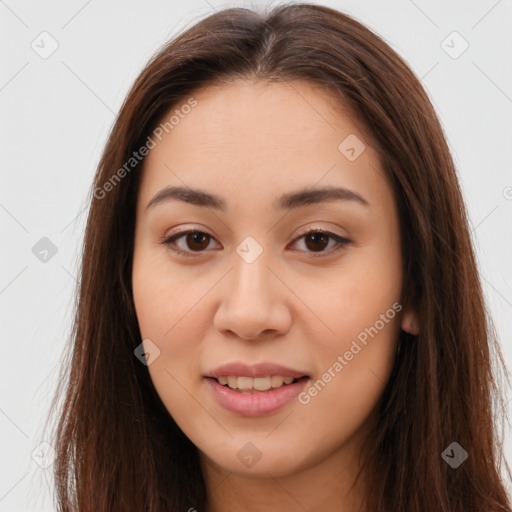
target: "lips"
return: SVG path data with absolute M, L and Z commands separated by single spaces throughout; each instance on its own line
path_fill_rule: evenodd
M 263 363 L 252 365 L 238 362 L 223 365 L 205 375 L 205 380 L 220 405 L 232 413 L 243 416 L 263 416 L 274 413 L 291 403 L 302 390 L 310 378 L 305 372 L 273 363 Z M 274 382 L 279 387 L 268 387 L 269 382 Z M 238 388 L 242 385 L 242 389 L 232 390 L 229 385 L 234 386 Z
M 274 376 L 291 377 L 295 379 L 299 379 L 303 377 L 308 377 L 307 372 L 290 368 L 274 363 L 267 363 L 267 362 L 251 365 L 240 362 L 235 362 L 221 365 L 204 376 L 217 379 L 220 377 L 236 376 L 237 377 L 250 377 L 254 378 L 261 377 Z

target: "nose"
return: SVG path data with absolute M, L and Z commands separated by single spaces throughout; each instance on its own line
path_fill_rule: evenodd
M 247 340 L 253 340 L 277 336 L 286 333 L 290 328 L 292 316 L 286 300 L 291 292 L 276 275 L 276 271 L 268 269 L 266 261 L 262 256 L 250 264 L 237 256 L 235 260 L 234 269 L 229 273 L 221 291 L 222 297 L 214 318 L 214 325 L 216 329 L 224 334 L 238 337 Z

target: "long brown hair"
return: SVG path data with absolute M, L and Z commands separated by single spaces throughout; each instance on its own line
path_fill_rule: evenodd
M 423 87 L 404 61 L 380 38 L 351 17 L 329 8 L 310 4 L 284 4 L 265 14 L 241 8 L 226 9 L 207 17 L 173 39 L 152 58 L 133 85 L 113 126 L 94 180 L 85 235 L 76 312 L 72 333 L 73 349 L 64 365 L 52 408 L 57 409 L 57 397 L 62 396 L 54 442 L 57 454 L 54 470 L 59 511 L 102 512 L 206 510 L 207 497 L 197 449 L 175 423 L 155 392 L 147 369 L 133 354 L 141 339 L 133 303 L 131 277 L 137 192 L 143 159 L 127 171 L 126 162 L 142 147 L 163 116 L 201 87 L 241 78 L 280 82 L 307 81 L 334 91 L 367 131 L 369 143 L 377 150 L 394 192 L 399 211 L 402 238 L 403 278 L 402 303 L 413 305 L 420 316 L 421 332 L 417 337 L 401 331 L 398 352 L 390 379 L 378 405 L 379 420 L 365 447 L 365 477 L 368 483 L 367 510 L 389 512 L 511 512 L 511 505 L 501 478 L 503 448 L 497 433 L 498 420 L 506 419 L 502 388 L 508 375 L 483 298 L 465 210 L 454 166 L 441 126 Z M 468 452 L 468 459 L 455 470 L 443 460 L 442 453 L 455 441 Z M 112 177 L 125 165 L 122 179 Z

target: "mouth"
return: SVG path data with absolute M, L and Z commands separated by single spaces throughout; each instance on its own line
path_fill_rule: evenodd
M 272 363 L 262 363 L 251 365 L 240 362 L 224 364 L 203 377 L 207 384 L 218 404 L 226 410 L 239 416 L 252 417 L 260 417 L 275 413 L 292 403 L 302 391 L 311 377 L 303 371 L 296 370 Z
M 235 392 L 246 394 L 256 394 L 286 387 L 301 381 L 309 380 L 309 376 L 295 377 L 276 375 L 271 375 L 260 377 L 239 376 L 231 375 L 227 375 L 223 376 L 206 378 L 214 380 L 219 384 Z

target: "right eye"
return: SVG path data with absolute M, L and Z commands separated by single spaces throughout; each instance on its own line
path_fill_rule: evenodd
M 209 243 L 213 238 L 212 236 L 204 232 L 197 230 L 187 230 L 175 234 L 163 240 L 161 243 L 169 247 L 170 249 L 178 254 L 189 257 L 194 257 L 194 252 L 202 253 L 208 247 Z M 184 240 L 185 247 L 180 247 L 177 242 L 182 239 Z

